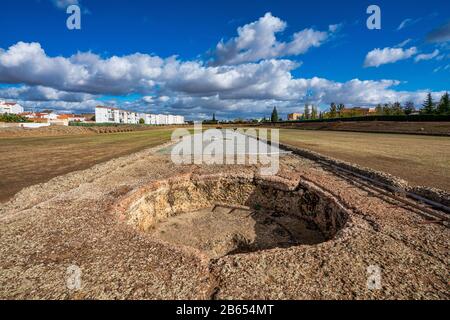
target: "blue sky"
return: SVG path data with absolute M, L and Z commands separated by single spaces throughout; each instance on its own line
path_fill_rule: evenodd
M 360 105 L 411 100 L 419 103 L 428 90 L 437 96 L 450 88 L 450 44 L 449 40 L 450 2 L 445 0 L 405 1 L 308 1 L 230 0 L 226 1 L 64 0 L 5 0 L 0 11 L 0 99 L 19 101 L 27 106 L 73 111 L 89 111 L 97 104 L 116 104 L 126 108 L 154 112 L 181 113 L 191 119 L 209 117 L 214 111 L 223 118 L 246 117 L 268 115 L 275 104 L 284 113 L 301 110 L 305 102 L 317 103 L 324 110 L 330 102 Z M 81 8 L 82 30 L 67 30 L 65 9 L 69 3 L 77 3 Z M 381 9 L 381 30 L 370 30 L 366 27 L 367 7 L 376 3 Z M 237 28 L 248 31 L 239 38 Z M 222 50 L 217 49 L 222 39 Z

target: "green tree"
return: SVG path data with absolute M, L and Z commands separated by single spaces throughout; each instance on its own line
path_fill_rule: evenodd
M 388 103 L 384 104 L 383 109 L 383 114 L 386 115 L 392 115 L 393 111 L 392 109 L 392 105 L 390 104 L 386 104 Z
M 428 93 L 427 97 L 423 104 L 422 114 L 431 114 L 435 113 L 435 108 L 433 99 L 431 93 Z
M 271 122 L 274 123 L 279 121 L 279 117 L 278 114 L 277 109 L 275 106 L 272 112 L 271 118 Z
M 305 104 L 304 111 L 304 119 L 308 120 L 311 119 L 311 111 L 308 104 Z
M 380 104 L 379 103 L 376 107 L 376 114 L 379 115 L 383 115 L 384 113 L 383 106 Z
M 442 96 L 437 109 L 437 113 L 440 114 L 445 114 L 450 113 L 450 106 L 449 95 L 447 91 L 443 96 Z
M 311 119 L 313 119 L 313 120 L 318 118 L 318 111 L 316 106 L 312 106 L 311 115 Z
M 337 110 L 339 117 L 343 117 L 343 112 L 345 109 L 345 105 L 343 104 L 339 104 L 337 108 Z
M 140 125 L 145 124 L 145 120 L 142 118 L 139 119 L 139 124 L 142 124 Z
M 409 115 L 413 113 L 414 111 L 415 113 L 415 107 L 414 102 L 410 101 L 409 101 L 405 103 L 404 112 L 407 115 Z
M 392 107 L 392 113 L 395 115 L 403 115 L 404 113 L 403 109 L 400 103 L 399 102 L 395 102 Z
M 335 103 L 331 103 L 330 108 L 329 117 L 332 118 L 336 118 L 337 112 L 337 108 Z
M 25 117 L 14 114 L 10 114 L 4 113 L 5 114 L 0 114 L 0 122 L 17 123 L 29 122 L 30 121 L 26 118 Z

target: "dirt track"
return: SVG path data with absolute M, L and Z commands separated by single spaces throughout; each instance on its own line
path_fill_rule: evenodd
M 292 156 L 283 157 L 279 176 L 295 184 L 306 179 L 331 196 L 350 212 L 349 221 L 333 240 L 315 245 L 301 245 L 227 256 L 214 260 L 195 249 L 165 242 L 128 224 L 113 210 L 118 201 L 158 180 L 184 175 L 225 174 L 252 175 L 257 168 L 238 166 L 174 166 L 167 155 L 158 152 L 156 148 L 109 161 L 87 170 L 58 177 L 45 184 L 34 186 L 22 191 L 10 202 L 0 207 L 0 298 L 55 299 L 229 299 L 367 299 L 383 298 L 406 299 L 449 299 L 448 276 L 449 230 L 440 225 L 424 223 L 424 218 L 409 208 L 388 202 L 348 183 L 310 161 Z M 77 292 L 66 288 L 67 268 L 72 265 L 80 266 L 82 273 L 82 288 Z M 367 267 L 377 265 L 382 273 L 382 290 L 367 289 Z

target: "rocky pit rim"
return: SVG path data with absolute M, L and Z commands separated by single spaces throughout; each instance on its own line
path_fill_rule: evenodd
M 315 245 L 335 239 L 348 223 L 350 215 L 347 209 L 332 195 L 307 181 L 293 181 L 276 176 L 270 177 L 242 174 L 224 174 L 202 175 L 188 174 L 173 177 L 169 179 L 156 181 L 131 192 L 116 203 L 113 210 L 118 217 L 136 230 L 176 247 L 189 247 L 202 253 L 211 258 L 217 258 L 233 254 L 242 254 L 278 248 L 286 248 L 302 245 Z

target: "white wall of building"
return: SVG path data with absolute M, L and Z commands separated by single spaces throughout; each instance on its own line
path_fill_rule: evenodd
M 157 125 L 168 125 L 168 117 L 169 116 L 160 114 L 156 116 L 157 118 Z
M 0 128 L 23 128 L 34 129 L 44 127 L 48 127 L 52 124 L 48 123 L 6 123 L 0 122 Z
M 86 122 L 86 118 L 82 117 L 78 117 L 74 116 L 75 117 L 69 117 L 68 120 L 70 122 Z
M 97 107 L 95 110 L 95 118 L 97 123 L 109 123 L 114 122 L 114 120 L 112 114 L 112 109 L 102 108 Z
M 185 120 L 183 116 L 175 116 L 174 124 L 184 124 L 185 122 Z
M 19 104 L 15 103 L 9 103 L 2 101 L 0 101 L 0 114 L 8 113 L 9 114 L 19 114 L 24 112 L 24 108 Z
M 102 107 L 98 106 L 95 110 L 96 123 L 111 123 L 134 124 L 139 124 L 140 119 L 144 119 L 146 125 L 165 125 L 180 124 L 184 124 L 184 117 L 175 115 L 168 115 L 158 114 L 160 115 L 141 113 L 137 113 L 130 111 L 121 110 L 114 108 Z
M 58 114 L 52 112 L 52 113 L 47 114 L 43 116 L 44 119 L 53 120 L 57 120 L 58 118 Z

